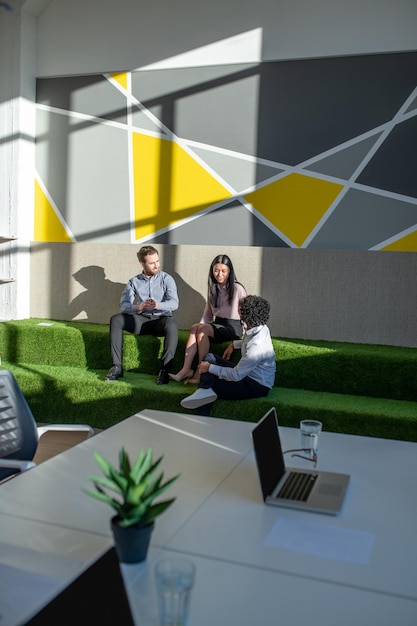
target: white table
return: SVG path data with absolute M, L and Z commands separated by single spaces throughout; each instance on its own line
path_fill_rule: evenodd
M 122 567 L 136 624 L 157 626 L 153 565 L 164 554 L 180 553 L 193 559 L 197 566 L 196 586 L 193 592 L 189 626 L 228 625 L 252 626 L 258 622 L 265 626 L 283 623 L 287 626 L 319 622 L 325 626 L 360 624 L 366 626 L 417 626 L 417 546 L 415 527 L 417 516 L 417 444 L 413 443 L 325 433 L 321 435 L 318 468 L 349 473 L 351 481 L 342 513 L 336 517 L 266 506 L 262 502 L 250 435 L 254 424 L 146 410 L 0 487 L 0 544 L 13 545 L 8 529 L 18 517 L 21 524 L 36 525 L 40 537 L 52 528 L 57 537 L 51 554 L 63 558 L 61 584 L 73 576 L 64 541 L 61 552 L 59 538 L 62 531 L 78 540 L 81 570 L 90 560 L 93 551 L 98 557 L 111 542 L 109 523 L 112 510 L 82 494 L 82 488 L 90 486 L 85 477 L 89 473 L 99 474 L 91 453 L 96 450 L 114 462 L 122 445 L 133 454 L 141 447 L 153 446 L 155 454 L 164 454 L 163 468 L 166 476 L 182 473 L 171 492 L 178 499 L 157 522 L 147 563 Z M 343 531 L 363 531 L 375 537 L 369 563 L 357 564 L 263 545 L 266 535 L 283 516 L 291 523 L 301 521 Z M 299 433 L 297 429 L 280 428 L 284 449 L 299 447 Z M 92 535 L 98 543 L 91 548 L 88 540 Z M 27 560 L 22 557 L 20 564 L 23 572 Z M 291 459 L 292 464 L 304 464 L 302 460 Z
M 331 626 L 401 626 L 416 626 L 417 606 L 416 601 L 389 594 L 374 593 L 360 587 L 334 584 L 315 578 L 295 576 L 266 568 L 248 567 L 223 559 L 207 558 L 186 553 L 196 565 L 196 580 L 191 599 L 189 626 L 253 626 L 258 624 L 262 626 L 301 626 L 305 624 Z M 122 566 L 129 592 L 133 615 L 137 624 L 141 626 L 158 626 L 156 611 L 156 595 L 153 574 L 154 561 L 174 553 L 166 550 L 156 553 L 152 551 L 142 574 L 133 579 L 133 572 L 126 572 L 127 566 Z
M 0 626 L 13 626 L 24 623 L 52 600 L 74 579 L 112 545 L 110 538 L 105 538 L 99 535 L 66 529 L 56 525 L 0 514 Z
M 318 468 L 344 472 L 352 476 L 341 514 L 337 517 L 261 505 L 261 499 L 253 452 L 249 453 L 189 520 L 168 543 L 168 547 L 212 558 L 224 559 L 235 563 L 315 578 L 326 582 L 343 584 L 388 594 L 392 593 L 417 600 L 417 445 L 413 443 L 325 433 L 321 436 Z M 276 523 L 282 517 L 295 523 L 301 521 L 328 528 L 369 533 L 374 540 L 369 565 L 352 564 L 291 551 L 263 546 L 263 540 Z M 284 450 L 298 445 L 299 434 L 295 429 L 283 429 Z
M 94 487 L 87 478 L 87 474 L 102 475 L 93 457 L 93 452 L 97 451 L 114 463 L 118 463 L 118 452 L 123 445 L 133 458 L 141 448 L 153 447 L 155 457 L 165 455 L 161 468 L 167 478 L 180 473 L 181 477 L 170 490 L 170 497 L 177 497 L 177 501 L 169 508 L 169 514 L 159 517 L 152 540 L 158 545 L 164 545 L 201 504 L 218 486 L 251 448 L 250 434 L 253 424 L 242 423 L 238 430 L 232 420 L 213 420 L 157 411 L 144 411 L 139 415 L 133 416 L 38 466 L 35 470 L 24 474 L 1 486 L 0 513 L 19 516 L 38 521 L 51 522 L 64 527 L 111 536 L 110 523 L 111 509 L 83 494 L 81 489 Z

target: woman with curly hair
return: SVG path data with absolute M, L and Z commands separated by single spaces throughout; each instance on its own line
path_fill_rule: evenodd
M 184 398 L 181 402 L 181 406 L 188 409 L 198 409 L 204 406 L 204 413 L 200 409 L 199 414 L 209 415 L 212 403 L 218 398 L 234 400 L 261 397 L 267 396 L 275 381 L 276 364 L 274 348 L 272 342 L 269 329 L 266 324 L 270 314 L 270 306 L 268 301 L 258 296 L 250 295 L 241 299 L 239 303 L 240 315 L 245 331 L 242 341 L 232 343 L 225 351 L 222 358 L 210 352 L 203 357 L 198 369 L 201 376 L 199 387 L 194 393 Z M 234 347 L 241 347 L 241 359 L 235 364 L 229 361 Z
M 194 356 L 198 355 L 198 366 L 203 356 L 209 352 L 211 340 L 214 343 L 222 343 L 236 339 L 240 339 L 243 331 L 238 309 L 239 300 L 247 294 L 243 285 L 237 281 L 232 262 L 229 256 L 225 254 L 220 254 L 213 259 L 210 266 L 208 276 L 208 294 L 205 308 L 200 322 L 192 325 L 186 345 L 183 365 L 177 374 L 169 374 L 170 378 L 178 382 L 183 381 L 198 384 L 200 377 L 197 372 L 195 376 L 192 367 Z

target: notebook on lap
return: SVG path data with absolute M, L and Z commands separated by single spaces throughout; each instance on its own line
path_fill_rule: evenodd
M 252 436 L 258 472 L 263 498 L 266 504 L 330 514 L 338 514 L 342 506 L 350 477 L 346 474 L 320 471 L 314 469 L 286 468 L 280 438 L 276 410 L 272 407 L 261 419 L 252 431 Z

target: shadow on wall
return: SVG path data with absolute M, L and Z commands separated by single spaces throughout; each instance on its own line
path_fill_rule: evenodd
M 74 298 L 68 307 L 68 319 L 71 320 L 77 319 L 96 322 L 98 314 L 102 322 L 108 322 L 111 315 L 118 312 L 120 298 L 125 285 L 121 283 L 112 282 L 106 278 L 104 268 L 100 266 L 91 265 L 83 267 L 71 276 L 85 289 Z M 81 317 L 84 312 L 85 317 Z
M 179 298 L 179 310 L 173 316 L 177 318 L 178 324 L 180 329 L 188 330 L 191 326 L 193 324 L 200 321 L 205 307 L 205 299 L 195 290 L 187 284 L 177 272 L 173 271 L 169 272 L 176 282 Z
M 89 321 L 93 322 L 108 323 L 111 316 L 119 311 L 119 303 L 125 284 L 108 280 L 106 277 L 104 267 L 92 265 L 83 267 L 71 276 L 84 288 L 70 303 L 67 310 L 68 320 Z M 205 306 L 205 300 L 201 295 L 187 284 L 177 272 L 167 270 L 176 282 L 180 301 L 181 315 L 181 321 L 180 328 L 188 329 L 194 323 L 200 320 Z M 173 317 L 178 317 L 175 311 Z
M 162 253 L 162 268 L 172 276 L 176 282 L 179 299 L 179 307 L 178 311 L 174 312 L 174 316 L 177 320 L 180 329 L 188 330 L 192 324 L 200 321 L 205 305 L 205 298 L 197 291 L 189 285 L 175 269 L 177 265 L 177 246 L 164 246 Z M 161 247 L 156 244 L 158 250 Z

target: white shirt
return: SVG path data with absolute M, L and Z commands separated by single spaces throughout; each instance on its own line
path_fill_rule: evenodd
M 209 371 L 222 379 L 236 382 L 241 380 L 247 376 L 264 386 L 270 388 L 274 386 L 276 367 L 275 354 L 270 334 L 269 328 L 265 325 L 260 325 L 246 331 L 244 338 L 240 341 L 233 342 L 235 345 L 241 343 L 241 348 L 242 356 L 238 363 L 232 368 L 224 367 L 210 363 Z

